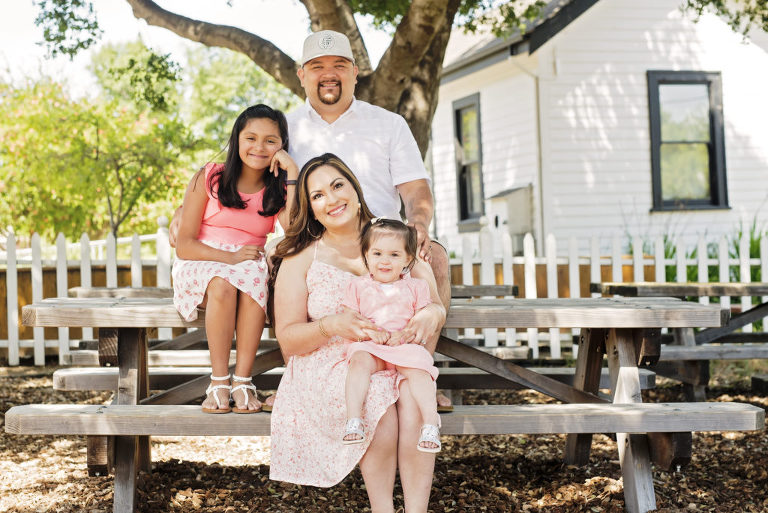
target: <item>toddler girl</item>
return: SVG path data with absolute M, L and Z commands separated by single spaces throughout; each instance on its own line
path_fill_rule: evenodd
M 231 411 L 230 398 L 234 400 L 236 413 L 256 413 L 262 408 L 250 375 L 266 319 L 264 308 L 267 300 L 267 264 L 263 254 L 266 235 L 273 232 L 276 218 L 284 228 L 288 226 L 298 169 L 287 152 L 288 144 L 287 122 L 282 112 L 261 104 L 246 108 L 236 119 L 229 140 L 225 164 L 209 163 L 192 178 L 185 194 L 172 274 L 174 286 L 174 305 L 186 321 L 197 319 L 197 307 L 206 309 L 205 323 L 212 369 L 211 379 L 202 408 L 205 413 L 226 413 Z M 236 331 L 236 364 L 230 385 L 229 360 L 232 338 Z
M 381 329 L 367 333 L 371 340 L 352 342 L 347 351 L 349 366 L 346 382 L 346 398 L 347 420 L 342 440 L 343 444 L 358 444 L 365 440 L 364 426 L 361 418 L 363 402 L 366 396 L 372 374 L 385 369 L 395 369 L 409 381 L 410 388 L 422 416 L 421 434 L 417 446 L 418 451 L 435 453 L 440 451 L 439 427 L 440 423 L 435 397 L 435 380 L 438 374 L 431 355 L 421 344 L 399 344 L 399 337 L 392 334 L 403 329 L 416 312 L 431 303 L 427 281 L 410 277 L 408 273 L 415 263 L 417 252 L 417 235 L 415 230 L 398 220 L 375 218 L 361 231 L 361 251 L 369 275 L 355 278 L 350 283 L 343 305 L 367 317 Z

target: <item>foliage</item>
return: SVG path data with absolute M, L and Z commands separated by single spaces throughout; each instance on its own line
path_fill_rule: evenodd
M 228 139 L 234 120 L 246 106 L 263 103 L 280 110 L 287 111 L 298 104 L 299 99 L 258 67 L 244 55 L 226 49 L 198 46 L 187 52 L 187 63 L 182 73 L 183 83 L 186 89 L 183 93 L 185 100 L 180 106 L 182 115 L 189 123 L 194 133 L 202 139 L 206 150 L 220 150 Z
M 60 54 L 67 55 L 72 59 L 79 51 L 90 47 L 97 42 L 103 32 L 99 27 L 94 12 L 92 2 L 85 0 L 39 0 L 36 4 L 39 10 L 35 23 L 43 28 L 43 35 L 49 54 L 54 57 Z
M 752 29 L 756 28 L 768 32 L 768 3 L 764 0 L 731 2 L 727 0 L 683 0 L 682 11 L 693 13 L 698 20 L 705 11 L 713 12 L 726 20 L 732 29 L 745 35 Z

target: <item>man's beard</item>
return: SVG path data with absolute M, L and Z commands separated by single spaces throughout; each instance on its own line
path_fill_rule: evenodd
M 339 101 L 342 94 L 342 86 L 340 82 L 338 84 L 338 94 L 332 95 L 329 93 L 323 94 L 321 91 L 322 87 L 319 83 L 318 88 L 318 94 L 319 100 L 323 103 L 327 105 L 335 105 Z

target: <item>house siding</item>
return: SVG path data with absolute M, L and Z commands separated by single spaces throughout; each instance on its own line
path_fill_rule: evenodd
M 526 180 L 535 184 L 536 228 L 564 240 L 573 237 L 585 241 L 595 235 L 606 240 L 616 235 L 651 237 L 666 235 L 692 242 L 702 234 L 711 239 L 734 234 L 740 222 L 751 223 L 756 217 L 759 228 L 768 225 L 768 135 L 763 121 L 768 118 L 768 55 L 764 45 L 746 42 L 718 18 L 706 14 L 697 24 L 680 12 L 680 0 L 601 0 L 530 56 L 513 57 L 538 75 L 541 111 L 542 183 L 537 183 L 535 82 L 510 63 L 500 63 L 442 86 L 433 132 L 439 236 L 445 236 L 451 245 L 457 233 L 455 212 L 449 212 L 455 203 L 455 170 L 450 185 L 443 183 L 446 168 L 453 170 L 452 126 L 449 115 L 451 100 L 479 91 L 481 96 L 485 197 Z M 722 75 L 726 169 L 729 209 L 693 211 L 651 212 L 652 198 L 648 101 L 646 70 L 718 71 Z

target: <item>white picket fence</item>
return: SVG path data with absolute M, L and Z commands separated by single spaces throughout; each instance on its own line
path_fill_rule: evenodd
M 715 281 L 751 281 L 751 270 L 759 269 L 759 277 L 768 277 L 768 238 L 762 237 L 758 259 L 749 257 L 749 239 L 740 240 L 737 258 L 729 256 L 730 242 L 724 237 L 716 242 L 716 257 L 708 256 L 707 240 L 699 239 L 695 258 L 686 257 L 693 250 L 681 243 L 676 246 L 676 258 L 666 258 L 663 239 L 653 241 L 653 254 L 643 254 L 643 240 L 636 238 L 627 243 L 626 239 L 614 237 L 607 246 L 596 237 L 589 240 L 570 239 L 562 247 L 551 234 L 546 238 L 543 255 L 537 255 L 533 237 L 529 234 L 524 238 L 523 255 L 513 256 L 511 238 L 506 234 L 499 237 L 485 228 L 478 237 L 465 237 L 461 248 L 450 248 L 458 257 L 451 260 L 452 266 L 461 266 L 462 284 L 473 284 L 473 265 L 480 265 L 480 284 L 493 284 L 496 280 L 496 265 L 501 264 L 503 284 L 514 284 L 513 266 L 523 265 L 524 281 L 518 295 L 527 298 L 539 297 L 536 279 L 536 266 L 545 266 L 547 298 L 558 297 L 558 266 L 567 266 L 567 285 L 571 297 L 580 297 L 581 281 L 579 267 L 589 266 L 589 282 L 601 282 L 601 267 L 609 267 L 612 271 L 610 281 L 623 282 L 624 268 L 631 268 L 631 281 L 643 281 L 645 277 L 644 266 L 655 266 L 654 281 L 664 282 L 667 268 L 675 269 L 675 282 L 688 282 L 688 269 L 696 269 L 695 281 L 708 282 L 710 268 L 717 269 Z M 170 286 L 171 250 L 168 240 L 167 219 L 161 217 L 157 234 L 116 239 L 110 236 L 106 241 L 91 241 L 84 235 L 79 242 L 69 243 L 60 234 L 54 247 L 42 249 L 39 237 L 34 235 L 30 249 L 16 250 L 13 236 L 9 237 L 5 254 L 0 253 L 0 266 L 5 265 L 7 269 L 7 304 L 8 340 L 0 340 L 0 346 L 8 349 L 9 365 L 19 365 L 19 348 L 34 348 L 34 365 L 44 365 L 45 347 L 58 347 L 60 362 L 75 341 L 70 341 L 68 328 L 59 328 L 58 340 L 44 340 L 42 328 L 35 328 L 33 339 L 19 340 L 17 276 L 18 269 L 26 266 L 31 269 L 32 287 L 32 302 L 42 299 L 42 271 L 44 266 L 56 267 L 56 296 L 65 298 L 68 292 L 67 269 L 80 267 L 81 286 L 91 286 L 91 267 L 97 265 L 106 265 L 107 286 L 117 286 L 117 266 L 128 262 L 117 258 L 119 248 L 130 253 L 131 286 Z M 464 332 L 464 337 L 482 337 L 486 346 L 505 346 L 529 345 L 534 358 L 538 358 L 540 346 L 547 347 L 551 358 L 560 358 L 562 341 L 568 343 L 579 330 L 562 333 L 556 328 L 546 333 L 531 329 L 526 331 L 485 329 L 478 335 L 473 328 Z M 157 270 L 157 283 L 142 283 L 142 267 L 155 266 Z M 142 243 L 155 245 L 152 258 L 141 258 Z M 740 298 L 742 311 L 752 307 L 751 297 Z M 92 329 L 83 329 L 83 339 L 93 339 Z M 170 337 L 170 329 L 162 329 L 159 334 L 160 338 Z M 730 297 L 721 297 L 720 302 L 725 307 L 730 306 Z M 611 247 L 609 255 L 601 254 L 600 247 Z M 708 303 L 710 299 L 705 297 L 700 302 Z M 632 248 L 629 256 L 625 248 Z

